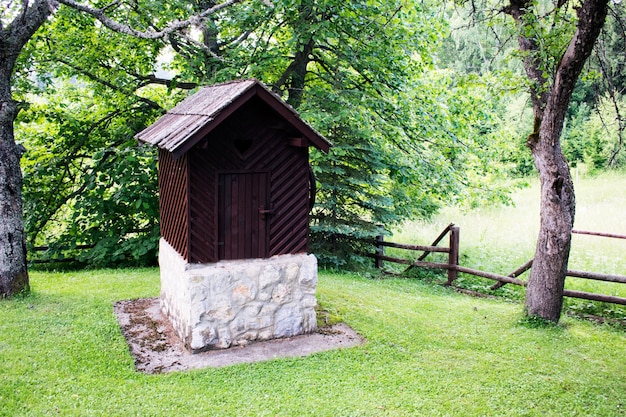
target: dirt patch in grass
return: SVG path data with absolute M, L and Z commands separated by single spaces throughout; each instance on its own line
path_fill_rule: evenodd
M 187 351 L 168 320 L 161 313 L 158 298 L 119 301 L 113 306 L 123 334 L 126 339 L 137 370 L 146 373 L 158 373 L 209 367 L 219 367 L 242 363 L 249 363 L 285 357 L 305 356 L 317 352 L 354 346 L 364 343 L 364 339 L 344 323 L 319 328 L 316 333 L 287 338 L 254 343 L 222 350 L 215 350 L 194 354 Z

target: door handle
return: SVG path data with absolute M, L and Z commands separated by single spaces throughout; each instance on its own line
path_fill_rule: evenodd
M 272 215 L 276 212 L 275 211 L 273 207 L 268 208 L 270 209 L 263 208 L 265 207 L 260 207 L 259 210 L 259 214 L 264 216 L 267 215 Z

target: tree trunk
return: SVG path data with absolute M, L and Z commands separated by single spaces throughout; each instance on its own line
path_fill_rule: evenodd
M 303 97 L 308 64 L 312 61 L 311 54 L 316 45 L 313 37 L 312 28 L 317 22 L 318 17 L 314 13 L 314 2 L 306 1 L 301 3 L 298 9 L 298 18 L 294 25 L 294 30 L 299 42 L 295 42 L 298 47 L 290 64 L 286 69 L 278 80 L 273 84 L 272 89 L 275 93 L 280 94 L 281 89 L 285 84 L 287 87 L 288 94 L 286 102 L 297 110 L 300 105 Z
M 560 139 L 567 109 L 575 86 L 584 64 L 591 52 L 606 18 L 608 0 L 584 0 L 576 10 L 578 18 L 576 30 L 555 71 L 554 79 L 550 80 L 545 78 L 536 37 L 526 38 L 526 33 L 540 33 L 530 26 L 533 19 L 524 19 L 525 15 L 533 12 L 533 2 L 529 0 L 511 0 L 505 11 L 513 17 L 522 28 L 518 47 L 527 54 L 524 64 L 528 78 L 538 86 L 550 85 L 548 89 L 544 87 L 534 87 L 531 92 L 535 122 L 534 129 L 528 141 L 540 177 L 541 189 L 540 229 L 533 263 L 527 288 L 525 307 L 527 314 L 558 323 L 561 313 L 565 278 L 568 264 L 575 210 L 575 200 L 573 184 L 568 165 L 561 150 Z M 559 7 L 566 3 L 559 3 Z
M 575 210 L 575 200 L 573 184 L 568 166 L 558 145 L 558 136 L 556 132 L 550 132 L 543 128 L 540 135 L 545 137 L 533 151 L 536 166 L 539 172 L 541 186 L 540 227 L 533 264 L 528 282 L 526 298 L 526 313 L 530 316 L 538 316 L 544 319 L 557 322 L 561 314 L 565 276 L 568 264 Z M 557 143 L 554 147 L 549 143 Z M 556 141 L 549 140 L 550 137 Z
M 22 178 L 19 162 L 21 153 L 14 140 L 13 131 L 13 123 L 18 111 L 16 102 L 2 98 L 0 105 L 0 298 L 7 297 L 20 293 L 29 292 L 29 281 L 27 269 L 25 239 L 22 214 L 22 200 L 21 196 Z M 1 81 L 6 84 L 6 78 Z
M 22 213 L 22 178 L 20 163 L 23 147 L 15 143 L 14 132 L 14 122 L 19 110 L 19 103 L 12 98 L 11 82 L 16 61 L 24 46 L 52 12 L 56 3 L 51 0 L 35 0 L 32 4 L 27 1 L 23 2 L 13 21 L 6 26 L 0 25 L 0 298 L 7 297 L 29 291 L 29 281 L 26 258 L 26 250 L 24 228 Z

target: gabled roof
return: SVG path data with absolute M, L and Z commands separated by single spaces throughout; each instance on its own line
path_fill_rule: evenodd
M 208 86 L 203 88 L 177 105 L 151 125 L 134 136 L 137 140 L 171 152 L 176 159 L 184 154 L 229 116 L 249 100 L 254 97 L 258 97 L 275 111 L 298 131 L 312 145 L 325 152 L 333 145 L 299 117 L 296 111 L 282 100 L 259 81 L 255 79 L 246 79 Z

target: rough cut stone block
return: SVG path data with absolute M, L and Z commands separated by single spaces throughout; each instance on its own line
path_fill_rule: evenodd
M 159 253 L 161 284 L 161 308 L 189 350 L 193 352 L 246 344 L 251 342 L 298 335 L 315 331 L 317 326 L 315 317 L 317 274 L 317 261 L 314 256 L 305 254 L 281 255 L 266 259 L 223 261 L 211 264 L 189 264 L 162 238 Z

